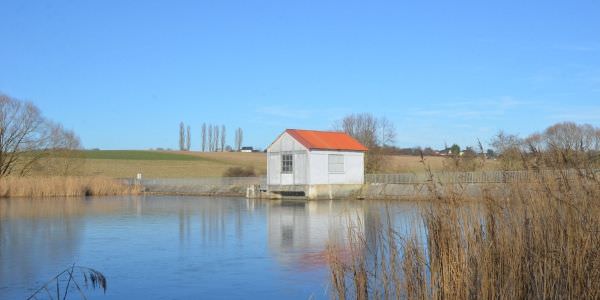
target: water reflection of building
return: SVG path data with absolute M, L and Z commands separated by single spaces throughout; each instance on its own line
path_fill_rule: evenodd
M 269 247 L 275 254 L 280 263 L 287 264 L 319 264 L 324 263 L 323 258 L 327 245 L 331 242 L 340 241 L 350 225 L 358 230 L 364 230 L 365 222 L 369 222 L 368 212 L 362 202 L 356 201 L 283 201 L 272 201 L 267 207 L 267 215 L 268 241 Z
M 215 244 L 224 244 L 230 239 L 227 235 L 232 234 L 238 240 L 243 239 L 247 224 L 257 206 L 260 208 L 262 204 L 261 200 L 251 199 L 246 199 L 226 198 L 222 199 L 216 198 L 207 198 L 179 197 L 177 200 L 176 210 L 177 209 L 179 237 L 181 244 L 189 243 L 193 237 L 199 236 L 201 242 Z

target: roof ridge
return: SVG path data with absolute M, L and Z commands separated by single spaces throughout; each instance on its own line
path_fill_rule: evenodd
M 286 132 L 308 149 L 333 150 L 364 151 L 368 151 L 368 149 L 357 140 L 345 132 L 335 131 L 303 130 L 305 129 L 286 129 Z
M 285 130 L 288 131 L 286 130 L 301 131 L 307 131 L 318 132 L 331 133 L 335 133 L 348 134 L 342 131 L 328 130 L 322 130 L 304 129 L 299 129 L 289 128 Z

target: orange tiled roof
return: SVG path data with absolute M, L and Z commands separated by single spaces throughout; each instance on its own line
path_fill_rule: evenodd
M 368 149 L 355 139 L 346 133 L 340 132 L 306 130 L 292 129 L 287 129 L 286 132 L 296 139 L 296 140 L 309 149 L 330 150 L 362 151 L 367 151 Z

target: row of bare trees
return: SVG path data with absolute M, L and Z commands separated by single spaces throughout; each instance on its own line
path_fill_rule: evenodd
M 201 138 L 202 142 L 201 147 L 201 151 L 204 152 L 206 151 L 211 152 L 226 151 L 226 129 L 225 125 L 216 125 L 203 123 L 202 127 Z
M 366 155 L 366 163 L 365 168 L 367 172 L 377 172 L 383 167 L 384 161 L 383 153 L 385 148 L 395 144 L 396 134 L 396 130 L 394 124 L 388 119 L 384 117 L 376 117 L 369 113 L 362 113 L 358 114 L 352 114 L 348 115 L 334 123 L 333 128 L 337 131 L 345 132 L 356 139 L 369 149 Z
M 556 165 L 566 166 L 576 168 L 592 165 L 600 168 L 600 128 L 587 124 L 579 124 L 572 122 L 563 122 L 552 125 L 541 132 L 537 132 L 523 138 L 516 135 L 499 132 L 493 139 L 491 144 L 498 156 L 502 168 L 510 170 L 514 169 L 533 168 L 539 169 L 550 168 Z
M 511 170 L 533 168 L 552 168 L 557 165 L 581 168 L 585 166 L 594 165 L 600 168 L 600 128 L 587 124 L 579 124 L 571 122 L 562 122 L 551 126 L 542 131 L 530 135 L 524 138 L 514 135 L 501 132 L 494 137 L 491 143 L 493 150 L 488 150 L 488 156 L 492 157 L 497 155 L 503 169 Z M 384 152 L 395 144 L 396 132 L 394 124 L 384 117 L 379 118 L 369 113 L 361 113 L 348 115 L 333 124 L 334 130 L 345 132 L 354 137 L 369 149 L 366 158 L 365 168 L 367 172 L 378 172 L 384 167 Z M 480 156 L 471 148 L 467 148 L 464 155 L 464 161 Z M 460 149 L 458 145 L 453 145 L 453 153 L 459 153 Z M 480 143 L 480 152 L 483 153 L 483 148 Z
M 216 125 L 203 123 L 201 129 L 201 145 L 200 150 L 203 152 L 219 152 L 232 150 L 231 146 L 227 145 L 227 131 L 225 125 Z M 181 121 L 179 131 L 179 149 L 182 151 L 189 151 L 191 148 L 191 131 L 190 126 L 187 126 Z M 237 128 L 235 132 L 234 150 L 240 151 L 243 141 L 243 131 L 241 128 Z
M 179 136 L 179 150 L 182 151 L 189 151 L 191 146 L 191 130 L 189 125 L 186 127 L 184 123 L 180 121 Z
M 66 129 L 61 125 L 43 117 L 38 107 L 29 102 L 25 102 L 0 93 L 0 177 L 15 175 L 21 176 L 30 174 L 33 170 L 43 168 L 49 173 L 59 175 L 67 175 L 73 172 L 77 165 L 77 160 L 71 159 L 80 153 L 81 145 L 79 138 L 73 131 Z
M 237 128 L 235 132 L 235 137 L 234 146 L 236 150 L 236 151 L 240 151 L 242 147 L 243 143 L 243 131 L 241 128 Z

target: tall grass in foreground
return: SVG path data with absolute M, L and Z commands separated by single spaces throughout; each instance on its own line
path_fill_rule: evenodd
M 439 193 L 440 187 L 432 180 L 432 200 L 421 213 L 423 226 L 420 230 L 415 228 L 412 234 L 402 234 L 394 228 L 390 212 L 382 213 L 374 224 L 358 225 L 348 230 L 346 246 L 331 244 L 328 252 L 333 297 L 341 299 L 352 298 L 461 299 L 600 299 L 600 178 L 590 170 L 556 168 L 556 172 L 548 177 L 532 170 L 532 181 L 508 184 L 501 190 L 485 190 L 480 203 L 464 202 L 463 193 L 454 191 Z M 455 186 L 446 189 L 461 189 Z
M 68 196 L 94 196 L 115 195 L 138 194 L 141 192 L 141 188 L 136 186 L 130 186 L 111 178 L 101 177 L 71 177 L 57 176 L 55 177 L 8 177 L 0 178 L 0 198 L 15 197 L 45 197 Z

